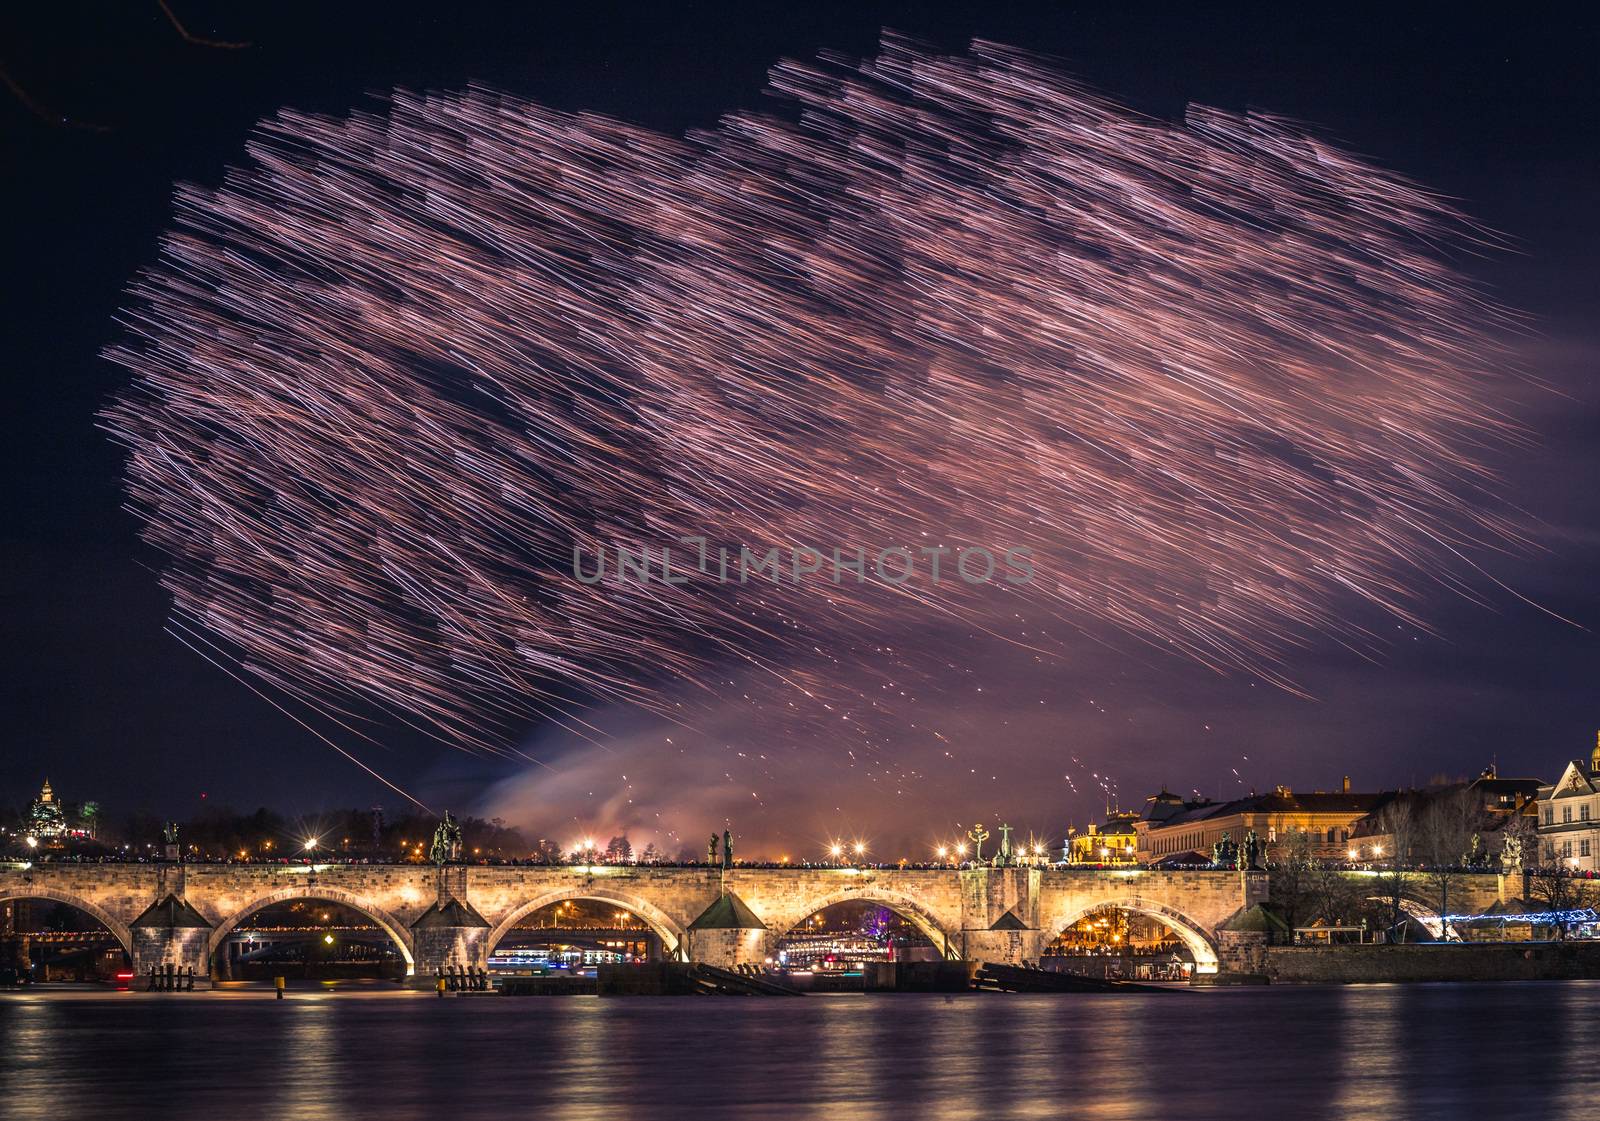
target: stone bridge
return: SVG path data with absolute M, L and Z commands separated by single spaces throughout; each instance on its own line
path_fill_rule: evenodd
M 613 903 L 652 926 L 669 956 L 724 965 L 764 961 L 784 936 L 814 913 L 836 903 L 862 899 L 889 907 L 916 925 L 947 957 L 1012 962 L 1035 959 L 1062 930 L 1094 908 L 1112 904 L 1159 919 L 1187 944 L 1201 972 L 1218 969 L 1218 930 L 1231 916 L 1266 897 L 1266 875 L 1223 871 L 1081 870 L 1046 868 L 883 869 L 871 868 L 732 868 L 605 866 L 250 865 L 43 864 L 0 867 L 0 899 L 54 900 L 78 908 L 98 920 L 116 937 L 141 975 L 153 967 L 194 968 L 197 978 L 210 978 L 214 953 L 233 929 L 269 904 L 316 898 L 344 904 L 365 915 L 392 939 L 418 983 L 427 984 L 440 966 L 482 967 L 501 939 L 529 914 L 556 902 L 581 899 Z
M 1231 956 L 1222 929 L 1231 917 L 1268 897 L 1266 873 L 1132 869 L 986 868 L 947 869 L 736 867 L 725 873 L 710 867 L 592 866 L 271 865 L 42 863 L 0 866 L 0 898 L 53 900 L 78 908 L 112 931 L 140 974 L 168 964 L 210 978 L 214 953 L 234 928 L 268 905 L 300 899 L 329 900 L 363 913 L 391 938 L 405 961 L 407 973 L 427 985 L 438 967 L 482 967 L 499 942 L 526 917 L 556 902 L 581 899 L 612 903 L 649 924 L 672 957 L 724 965 L 763 962 L 789 932 L 825 906 L 857 900 L 882 904 L 910 920 L 949 958 L 1010 962 L 1034 960 L 1063 929 L 1094 909 L 1111 904 L 1161 921 L 1187 945 L 1200 972 L 1213 972 Z M 1482 911 L 1520 889 L 1502 876 L 1461 876 L 1452 888 L 1452 911 Z M 1426 881 L 1418 875 L 1404 892 L 1407 909 L 1426 922 L 1432 913 Z M 1350 872 L 1351 879 L 1370 878 L 1375 899 L 1385 890 L 1371 874 Z

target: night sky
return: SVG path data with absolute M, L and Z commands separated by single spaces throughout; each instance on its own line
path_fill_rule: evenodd
M 1398 627 L 1376 664 L 1327 642 L 1293 654 L 1285 670 L 1315 699 L 1306 701 L 1242 675 L 1222 679 L 1179 661 L 1085 650 L 1080 659 L 949 704 L 972 763 L 891 794 L 820 750 L 804 748 L 753 812 L 724 748 L 740 734 L 732 716 L 717 750 L 661 752 L 659 730 L 627 715 L 610 720 L 611 749 L 576 748 L 537 726 L 521 741 L 554 771 L 468 757 L 391 726 L 362 757 L 433 806 L 502 815 L 540 829 L 634 827 L 636 848 L 650 830 L 730 817 L 748 833 L 797 850 L 839 834 L 917 841 L 1004 814 L 1047 836 L 1100 810 L 1104 796 L 1092 775 L 1111 775 L 1124 805 L 1159 786 L 1225 796 L 1282 782 L 1302 789 L 1418 783 L 1499 763 L 1503 772 L 1554 778 L 1563 760 L 1588 754 L 1600 723 L 1600 596 L 1594 576 L 1600 561 L 1600 335 L 1597 20 L 1577 9 L 1476 19 L 1457 6 L 1422 15 L 1274 6 L 1219 15 L 1200 6 L 1086 5 L 586 5 L 562 15 L 529 4 L 463 14 L 410 4 L 274 5 L 254 11 L 221 4 L 173 3 L 193 35 L 250 45 L 229 50 L 185 43 L 152 3 L 33 5 L 0 15 L 0 68 L 22 94 L 0 97 L 12 259 L 6 275 L 8 409 L 4 691 L 8 746 L 0 755 L 0 800 L 23 802 L 47 773 L 64 797 L 182 816 L 206 801 L 300 809 L 397 800 L 328 748 L 167 635 L 159 555 L 139 542 L 136 520 L 122 509 L 121 453 L 94 424 L 126 374 L 101 358 L 131 278 L 154 261 L 177 181 L 216 184 L 244 155 L 251 126 L 285 106 L 340 115 L 392 90 L 489 86 L 569 111 L 598 112 L 674 135 L 761 103 L 766 70 L 780 58 L 871 54 L 884 27 L 954 52 L 978 36 L 1057 56 L 1079 78 L 1144 113 L 1178 119 L 1186 103 L 1265 110 L 1314 123 L 1352 149 L 1440 191 L 1515 245 L 1470 266 L 1501 300 L 1531 317 L 1517 355 L 1548 387 L 1528 389 L 1516 408 L 1535 438 L 1493 461 L 1535 551 L 1478 558 L 1511 592 L 1486 586 L 1487 607 L 1438 591 L 1423 606 L 1434 635 Z M 616 792 L 625 771 L 633 803 Z

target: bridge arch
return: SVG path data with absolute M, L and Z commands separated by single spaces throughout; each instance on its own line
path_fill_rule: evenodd
M 488 957 L 523 918 L 549 906 L 571 900 L 588 900 L 612 904 L 643 920 L 662 940 L 664 952 L 668 958 L 679 958 L 688 948 L 687 932 L 682 926 L 658 907 L 638 897 L 599 886 L 578 886 L 549 891 L 514 908 L 492 928 L 485 942 L 484 955 Z
M 279 903 L 301 900 L 324 900 L 342 905 L 358 912 L 382 929 L 395 944 L 404 959 L 406 976 L 415 974 L 415 961 L 409 933 L 405 925 L 393 915 L 355 894 L 319 884 L 307 884 L 278 890 L 257 898 L 218 924 L 212 931 L 208 942 L 207 959 L 215 955 L 222 943 L 235 928 L 259 911 Z
M 809 917 L 829 907 L 844 903 L 862 902 L 880 905 L 894 911 L 910 922 L 947 958 L 960 955 L 955 946 L 956 932 L 946 929 L 939 917 L 911 896 L 872 884 L 861 884 L 808 898 L 802 904 L 787 911 L 769 924 L 769 936 L 775 941 L 787 936 Z
M 1181 940 L 1194 958 L 1196 973 L 1216 973 L 1219 968 L 1219 957 L 1212 937 L 1201 924 L 1182 912 L 1158 901 L 1138 896 L 1102 899 L 1085 905 L 1076 905 L 1054 915 L 1043 925 L 1046 939 L 1054 939 L 1062 932 L 1094 912 L 1106 909 L 1118 908 L 1152 918 L 1168 928 Z
M 0 891 L 0 902 L 35 900 L 47 900 L 67 905 L 85 913 L 106 928 L 118 942 L 122 950 L 132 959 L 133 951 L 131 933 L 127 924 L 118 920 L 98 905 L 84 898 L 50 888 L 29 886 L 22 888 Z
M 1426 930 L 1434 940 L 1443 940 L 1443 924 L 1432 904 L 1409 895 L 1403 895 L 1398 899 L 1399 909 L 1406 917 L 1415 921 Z M 1397 901 L 1393 895 L 1368 895 L 1364 901 L 1378 904 L 1385 908 L 1393 907 Z

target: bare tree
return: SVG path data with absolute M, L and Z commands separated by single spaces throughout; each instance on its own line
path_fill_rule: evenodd
M 1562 861 L 1555 859 L 1541 862 L 1531 875 L 1530 894 L 1549 911 L 1557 913 L 1559 917 L 1552 923 L 1558 940 L 1564 940 L 1572 921 L 1564 916 L 1572 912 L 1594 907 L 1600 904 L 1600 882 L 1580 876 Z
M 1306 887 L 1306 897 L 1312 911 L 1330 925 L 1342 925 L 1360 911 L 1364 893 L 1358 885 L 1339 869 L 1325 865 L 1318 865 L 1311 870 Z
M 1292 931 L 1306 910 L 1309 881 L 1316 867 L 1314 843 L 1308 833 L 1300 830 L 1292 830 L 1285 833 L 1274 849 L 1274 858 L 1270 870 L 1269 889 L 1272 903 L 1281 913 Z
M 1377 832 L 1390 838 L 1379 862 L 1381 869 L 1377 884 L 1385 903 L 1385 918 L 1389 932 L 1398 930 L 1405 918 L 1403 902 L 1408 870 L 1417 843 L 1418 823 L 1414 799 L 1401 795 L 1391 801 L 1379 811 L 1375 823 Z
M 1417 833 L 1423 865 L 1423 879 L 1431 889 L 1441 926 L 1441 937 L 1447 941 L 1450 935 L 1449 906 L 1451 889 L 1468 870 L 1469 852 L 1481 818 L 1480 807 L 1469 789 L 1463 786 L 1437 793 L 1429 799 L 1421 814 Z

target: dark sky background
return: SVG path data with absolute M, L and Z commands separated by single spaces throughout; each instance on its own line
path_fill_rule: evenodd
M 295 810 L 397 799 L 162 631 L 167 605 L 133 518 L 120 509 L 120 456 L 93 423 L 123 378 L 100 357 L 128 280 L 154 258 L 176 180 L 217 184 L 256 121 L 284 106 L 340 114 L 396 86 L 445 89 L 476 81 L 571 110 L 603 112 L 674 134 L 760 102 L 767 67 L 826 48 L 867 55 L 886 26 L 955 52 L 977 35 L 1056 55 L 1077 75 L 1145 113 L 1177 118 L 1189 100 L 1236 110 L 1254 106 L 1317 123 L 1349 146 L 1458 199 L 1478 220 L 1513 237 L 1518 251 L 1480 262 L 1474 272 L 1535 322 L 1521 355 L 1558 392 L 1530 395 L 1523 413 L 1538 437 L 1500 468 L 1544 553 L 1492 562 L 1493 573 L 1521 594 L 1591 630 L 1574 629 L 1502 592 L 1488 609 L 1438 595 L 1427 606 L 1437 637 L 1403 632 L 1379 667 L 1329 649 L 1310 649 L 1289 668 L 1316 701 L 1167 664 L 1085 667 L 1101 732 L 1074 725 L 1084 768 L 1114 773 L 1124 801 L 1139 801 L 1155 783 L 1230 795 L 1250 785 L 1332 786 L 1346 772 L 1368 788 L 1475 770 L 1497 757 L 1503 770 L 1552 777 L 1563 759 L 1587 754 L 1600 723 L 1600 485 L 1600 336 L 1597 18 L 1581 9 L 1408 12 L 1286 5 L 1219 13 L 1204 5 L 797 4 L 507 5 L 172 3 L 193 34 L 251 45 L 221 50 L 183 41 L 153 1 L 12 6 L 0 17 L 0 68 L 22 95 L 0 90 L 0 157 L 7 203 L 5 516 L 0 519 L 5 606 L 0 802 L 23 802 L 47 772 L 68 799 L 99 798 L 113 815 L 138 808 L 182 816 L 208 800 Z M 446 752 L 395 732 L 372 764 L 437 805 L 515 813 L 531 799 L 597 799 L 567 816 L 577 827 L 607 827 L 584 760 L 557 781 Z M 1051 833 L 1099 808 L 1099 791 L 1063 787 L 1047 735 L 1030 734 L 1025 751 L 987 750 L 995 790 L 1027 788 L 1033 825 Z M 635 799 L 685 800 L 717 760 L 651 759 L 642 749 Z M 847 806 L 834 821 L 807 817 L 788 828 L 795 843 L 870 826 Z M 998 792 L 974 812 L 1006 812 Z

